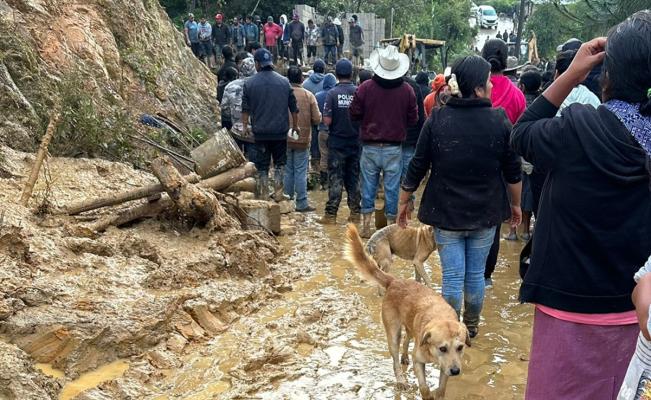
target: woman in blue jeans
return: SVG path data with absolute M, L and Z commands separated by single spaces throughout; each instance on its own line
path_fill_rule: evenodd
M 407 225 L 413 206 L 411 198 L 429 169 L 431 172 L 421 202 L 418 215 L 420 222 L 433 226 L 442 266 L 442 295 L 460 316 L 463 310 L 463 321 L 467 326 L 471 337 L 476 337 L 484 298 L 484 267 L 497 228 L 509 215 L 513 226 L 519 225 L 522 217 L 519 203 L 521 196 L 521 170 L 520 159 L 510 148 L 511 125 L 504 110 L 491 108 L 490 64 L 477 55 L 457 59 L 448 82 L 452 96 L 445 106 L 434 109 L 424 126 L 418 141 L 415 154 L 409 166 L 400 195 L 398 224 L 403 227 Z M 506 182 L 513 203 L 509 206 L 504 182 Z

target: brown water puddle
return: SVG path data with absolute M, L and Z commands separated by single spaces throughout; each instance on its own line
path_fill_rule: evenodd
M 69 400 L 73 399 L 84 391 L 96 387 L 102 383 L 108 381 L 118 378 L 124 374 L 129 367 L 128 361 L 123 360 L 116 360 L 97 369 L 81 375 L 76 379 L 67 383 L 63 388 L 59 395 L 59 400 Z M 57 378 L 64 378 L 65 374 L 60 370 L 53 368 L 51 364 L 38 363 L 34 366 L 45 374 Z

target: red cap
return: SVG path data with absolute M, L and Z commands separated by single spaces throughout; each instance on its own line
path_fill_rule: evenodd
M 221 14 L 217 14 L 215 17 L 216 20 L 223 20 L 223 15 Z
M 438 92 L 442 87 L 446 85 L 445 75 L 441 74 L 437 74 L 435 78 L 432 82 L 431 85 L 433 92 Z

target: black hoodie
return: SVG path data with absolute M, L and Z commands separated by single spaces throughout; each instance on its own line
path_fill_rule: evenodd
M 651 196 L 645 153 L 622 123 L 604 105 L 597 108 L 580 104 L 574 104 L 565 109 L 561 117 L 553 118 L 558 109 L 541 95 L 526 111 L 515 126 L 512 135 L 512 145 L 516 152 L 535 165 L 549 172 L 545 182 L 539 207 L 530 266 L 524 277 L 520 292 L 521 300 L 571 312 L 600 314 L 634 310 L 630 295 L 635 285 L 633 275 L 645 262 L 651 252 Z
M 404 145 L 409 146 L 415 146 L 417 142 L 421 132 L 423 126 L 425 121 L 424 103 L 424 97 L 422 94 L 420 86 L 413 79 L 408 77 L 404 77 L 404 81 L 410 85 L 414 91 L 418 107 L 418 121 L 416 125 L 408 128 L 407 131 L 407 135 L 405 140 Z

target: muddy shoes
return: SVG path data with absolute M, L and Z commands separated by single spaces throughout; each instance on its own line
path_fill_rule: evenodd
M 335 225 L 336 223 L 336 215 L 329 214 L 325 213 L 323 217 L 317 220 L 318 223 L 325 225 Z
M 271 196 L 274 201 L 279 202 L 285 201 L 291 198 L 284 193 L 284 167 L 275 168 L 274 173 L 274 191 Z
M 269 200 L 269 180 L 267 171 L 259 173 L 256 182 L 256 191 L 255 195 L 256 199 L 263 200 Z
M 464 312 L 463 318 L 463 322 L 466 326 L 468 330 L 470 338 L 474 338 L 477 336 L 478 332 L 478 327 L 480 318 L 479 315 L 470 315 L 470 313 Z
M 361 214 L 359 213 L 351 212 L 348 218 L 348 222 L 358 224 L 361 222 Z
M 372 213 L 364 213 L 366 214 L 362 214 L 362 228 L 360 234 L 361 237 L 367 239 L 371 237 L 371 225 Z

